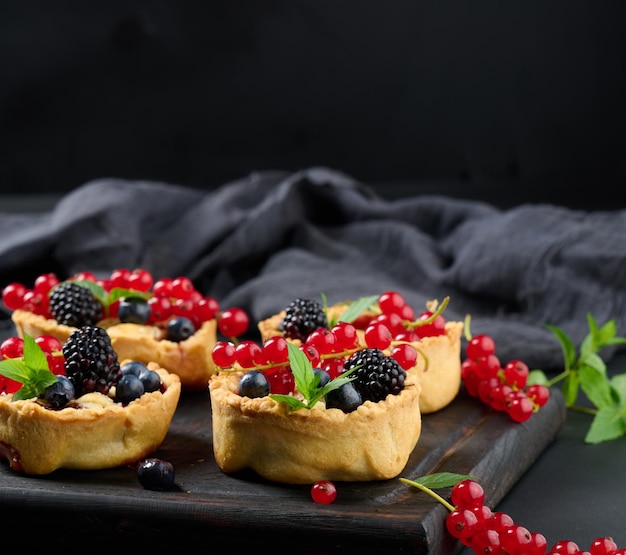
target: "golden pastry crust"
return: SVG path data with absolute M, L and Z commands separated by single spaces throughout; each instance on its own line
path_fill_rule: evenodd
M 445 324 L 445 335 L 424 338 L 412 344 L 418 352 L 418 360 L 416 365 L 407 371 L 411 373 L 417 372 L 421 384 L 420 407 L 422 415 L 440 410 L 452 402 L 459 392 L 462 383 L 461 368 L 461 340 L 463 329 L 463 322 L 450 321 Z M 286 313 L 283 311 L 259 322 L 258 327 L 262 340 L 278 335 L 282 335 L 280 324 Z M 346 309 L 348 305 L 336 305 L 329 308 L 329 314 L 331 318 L 340 314 Z M 359 331 L 361 338 L 363 332 Z M 298 340 L 293 342 L 299 344 Z
M 293 484 L 310 484 L 322 479 L 340 481 L 368 481 L 394 478 L 403 470 L 421 434 L 421 416 L 419 406 L 420 384 L 408 375 L 404 389 L 399 395 L 388 395 L 385 400 L 375 403 L 368 400 L 351 413 L 345 413 L 338 409 L 326 409 L 322 400 L 311 409 L 290 410 L 287 406 L 268 397 L 256 398 L 241 397 L 236 393 L 241 373 L 219 373 L 212 377 L 209 386 L 212 410 L 214 452 L 217 463 L 224 472 L 231 473 L 250 468 L 268 480 Z
M 178 403 L 181 391 L 180 378 L 151 363 L 147 367 L 158 372 L 162 382 L 162 390 L 144 394 L 139 398 L 124 406 L 99 393 L 88 393 L 77 400 L 81 408 L 67 407 L 55 411 L 34 400 L 23 400 L 12 402 L 12 394 L 0 395 L 0 455 L 7 459 L 11 468 L 19 472 L 36 475 L 48 474 L 60 468 L 86 470 L 102 469 L 133 464 L 155 451 L 164 440 Z
M 110 319 L 101 321 L 96 325 L 106 328 L 119 359 L 131 359 L 145 363 L 154 362 L 163 368 L 179 376 L 183 390 L 199 390 L 207 387 L 210 376 L 216 372 L 212 357 L 212 352 L 217 340 L 217 323 L 215 319 L 207 321 L 189 338 L 180 342 L 175 342 L 164 339 L 164 332 L 160 327 L 127 323 L 121 323 L 117 320 Z M 11 316 L 19 336 L 23 337 L 25 333 L 33 337 L 44 335 L 52 335 L 64 343 L 76 328 L 60 324 L 53 319 L 48 319 L 25 310 L 15 310 Z

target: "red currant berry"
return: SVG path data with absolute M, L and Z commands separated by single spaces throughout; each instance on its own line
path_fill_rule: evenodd
M 56 354 L 46 353 L 47 360 L 49 369 L 53 374 L 58 375 L 65 375 L 65 358 L 62 353 Z
M 8 359 L 12 359 L 21 358 L 24 352 L 24 341 L 19 337 L 15 336 L 11 336 L 4 340 L 0 345 L 0 360 Z
M 484 334 L 479 334 L 472 337 L 468 342 L 466 349 L 466 356 L 471 359 L 475 359 L 482 356 L 490 355 L 495 353 L 495 343 L 491 336 Z
M 22 384 L 18 382 L 4 376 L 0 375 L 0 393 L 4 393 L 8 394 L 10 393 L 14 393 L 19 390 L 22 386 Z
M 549 552 L 561 555 L 577 555 L 580 553 L 580 549 L 578 545 L 574 542 L 569 540 L 563 540 L 554 544 Z
M 492 518 L 489 524 L 491 528 L 501 533 L 507 528 L 512 527 L 514 524 L 512 517 L 506 513 L 498 511 L 493 513 Z
M 403 324 L 403 320 L 401 316 L 395 313 L 380 314 L 374 321 L 385 325 L 390 331 L 392 336 L 395 337 L 400 334 L 404 333 L 406 331 Z
M 41 348 L 44 353 L 48 354 L 52 354 L 58 352 L 62 350 L 62 345 L 60 341 L 55 337 L 51 335 L 42 335 L 35 338 L 35 343 Z
M 469 545 L 469 540 L 478 529 L 478 519 L 474 512 L 467 508 L 460 508 L 452 511 L 446 516 L 446 528 L 451 535 L 466 545 Z
M 322 361 L 322 367 L 329 375 L 332 380 L 342 374 L 345 370 L 344 363 L 345 365 L 345 357 L 336 357 Z
M 2 300 L 4 305 L 10 310 L 17 310 L 23 307 L 23 302 L 24 296 L 28 290 L 28 288 L 22 284 L 17 282 L 13 282 L 4 287 L 2 291 Z
M 194 319 L 200 324 L 213 319 L 219 310 L 219 304 L 217 300 L 211 297 L 200 297 L 193 305 L 192 311 Z
M 51 289 L 60 283 L 59 279 L 55 273 L 40 274 L 35 280 L 34 285 L 34 290 L 39 293 L 46 295 L 50 292 Z
M 501 541 L 500 536 L 497 531 L 487 528 L 481 528 L 476 531 L 470 539 L 469 544 L 475 554 L 491 554 L 502 553 L 501 548 Z
M 178 299 L 189 299 L 192 295 L 195 289 L 194 285 L 190 279 L 184 276 L 181 276 L 174 278 L 171 284 L 171 292 L 172 296 Z
M 450 494 L 452 503 L 456 508 L 470 508 L 483 505 L 485 498 L 485 493 L 483 488 L 477 481 L 470 479 L 465 479 L 456 483 L 453 487 Z
M 515 525 L 506 529 L 500 536 L 502 548 L 506 553 L 526 553 L 532 542 L 532 536 L 529 530 L 523 526 L 519 525 Z
M 492 354 L 489 355 L 481 356 L 474 359 L 474 366 L 476 374 L 481 378 L 485 379 L 497 376 L 497 375 L 500 370 L 501 366 L 499 358 Z
M 226 337 L 237 337 L 245 333 L 248 328 L 249 322 L 249 317 L 243 309 L 235 307 L 223 311 L 218 320 L 218 330 Z
M 94 273 L 93 273 L 89 271 L 83 271 L 78 273 L 77 273 L 70 278 L 71 280 L 78 281 L 85 281 L 96 282 L 97 278 Z
M 356 327 L 350 323 L 341 321 L 334 325 L 331 330 L 336 339 L 337 347 L 342 350 L 347 350 L 355 348 L 358 343 L 358 337 Z
M 441 315 L 437 315 L 432 321 L 418 326 L 415 330 L 420 338 L 436 336 L 445 335 L 445 318 Z M 433 317 L 433 313 L 430 311 L 425 311 L 418 316 L 418 321 L 427 321 Z
M 506 383 L 517 389 L 521 389 L 525 388 L 528 378 L 529 372 L 529 368 L 523 361 L 517 360 L 511 360 L 503 367 L 503 376 Z
M 152 289 L 153 295 L 163 297 L 172 297 L 172 286 L 173 278 L 162 278 L 154 282 Z
M 333 332 L 327 328 L 318 328 L 310 333 L 306 340 L 306 344 L 314 346 L 321 355 L 332 353 L 335 349 L 336 343 L 336 338 Z
M 150 316 L 148 320 L 148 324 L 153 324 L 167 320 L 173 315 L 172 303 L 169 297 L 163 296 L 152 296 L 146 301 L 150 307 Z
M 130 270 L 126 268 L 118 268 L 111 272 L 109 280 L 112 288 L 119 288 L 128 289 L 128 279 L 131 274 Z
M 315 346 L 311 345 L 305 343 L 305 344 L 301 345 L 300 349 L 311 363 L 314 368 L 320 366 L 321 356 L 319 352 Z
M 330 504 L 334 502 L 337 496 L 337 489 L 333 482 L 326 480 L 321 480 L 313 484 L 311 488 L 311 496 L 314 502 L 320 504 Z
M 609 537 L 601 537 L 596 539 L 591 543 L 589 551 L 590 551 L 591 555 L 614 555 L 618 548 L 617 544 Z
M 511 419 L 517 422 L 525 422 L 531 417 L 534 411 L 534 407 L 533 403 L 525 394 L 519 395 L 514 395 L 514 391 L 509 395 L 506 410 L 507 414 L 511 417 Z
M 375 321 L 366 328 L 364 335 L 366 344 L 370 348 L 377 348 L 381 350 L 385 350 L 390 346 L 392 339 L 392 334 L 387 326 L 377 321 Z
M 243 340 L 235 347 L 236 360 L 242 368 L 252 368 L 261 365 L 265 362 L 263 351 L 260 345 L 251 340 Z
M 221 342 L 217 342 L 212 351 L 212 358 L 214 363 L 221 368 L 229 368 L 236 362 L 236 347 L 231 341 L 222 341 Z
M 400 293 L 393 291 L 388 291 L 380 294 L 378 301 L 378 305 L 381 311 L 386 314 L 393 313 L 399 314 L 402 310 L 406 303 L 405 299 Z
M 267 378 L 270 384 L 270 393 L 287 395 L 293 392 L 295 388 L 295 380 L 290 368 L 281 368 L 269 370 L 265 372 Z
M 391 355 L 405 371 L 416 365 L 418 355 L 416 349 L 411 345 L 407 343 L 402 343 L 394 346 L 391 352 Z
M 149 291 L 153 284 L 153 278 L 152 274 L 148 271 L 144 269 L 139 268 L 133 270 L 130 274 L 127 279 L 128 287 L 131 289 L 143 292 Z
M 288 349 L 288 342 L 283 336 L 275 336 L 267 339 L 263 345 L 263 351 L 266 363 L 271 364 L 280 364 L 286 362 L 289 354 Z
M 544 385 L 538 384 L 534 384 L 526 387 L 526 395 L 539 407 L 543 407 L 548 401 L 550 397 L 550 391 L 548 387 Z

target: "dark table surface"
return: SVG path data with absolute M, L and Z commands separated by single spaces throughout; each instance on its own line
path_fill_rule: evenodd
M 559 540 L 568 539 L 576 542 L 581 549 L 588 549 L 594 538 L 611 536 L 620 547 L 626 547 L 626 496 L 624 490 L 626 483 L 626 437 L 595 445 L 585 444 L 584 437 L 591 423 L 591 416 L 568 409 L 566 420 L 553 441 L 514 485 L 494 509 L 509 513 L 514 521 L 532 531 L 541 532 L 547 539 L 549 547 Z M 25 505 L 24 511 L 2 510 L 4 530 L 23 529 L 24 522 L 35 521 L 38 532 L 45 535 L 54 534 L 55 527 L 70 525 L 83 537 L 91 535 L 95 538 L 111 537 L 109 548 L 116 545 L 115 535 L 119 534 L 127 546 L 133 538 L 142 543 L 151 534 L 149 523 L 145 529 L 138 529 L 129 523 L 126 529 L 124 523 L 117 520 L 106 521 L 86 514 L 69 521 L 58 511 L 40 513 L 35 507 Z M 614 358 L 608 365 L 609 375 L 626 373 L 626 353 Z M 223 547 L 238 553 L 238 542 L 236 536 Z M 42 206 L 33 206 L 35 211 L 48 209 L 51 203 L 42 198 Z M 18 200 L 17 205 L 4 205 L 5 210 L 19 209 L 24 205 Z M 464 547 L 460 555 L 468 555 L 471 551 Z M 274 547 L 280 547 L 280 537 L 276 537 Z M 218 547 L 207 538 L 207 547 Z M 16 545 L 21 545 L 25 538 L 21 536 Z M 158 545 L 151 544 L 151 550 L 158 550 Z M 5 336 L 9 331 L 5 329 L 0 331 Z

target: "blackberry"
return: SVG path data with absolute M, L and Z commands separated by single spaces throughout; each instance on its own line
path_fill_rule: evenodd
M 62 348 L 66 360 L 65 369 L 67 377 L 71 379 L 74 384 L 77 397 L 90 392 L 99 392 L 106 395 L 112 386 L 116 385 L 122 374 L 117 355 L 112 346 L 110 338 L 106 330 L 102 328 L 93 326 L 83 326 L 72 333 Z
M 377 402 L 386 398 L 388 394 L 398 395 L 404 388 L 406 372 L 393 357 L 385 355 L 379 348 L 367 348 L 356 352 L 345 362 L 344 367 L 345 371 L 358 367 L 350 376 L 356 377 L 352 382 L 364 401 L 369 400 Z
M 328 328 L 328 323 L 327 318 L 322 306 L 319 302 L 308 299 L 297 298 L 290 303 L 286 309 L 286 313 L 281 323 L 281 330 L 286 338 L 298 339 L 304 342 L 311 332 L 319 328 Z
M 103 318 L 103 306 L 94 296 L 90 290 L 75 283 L 69 282 L 63 282 L 54 288 L 50 294 L 49 303 L 50 311 L 55 320 L 59 323 L 78 328 L 86 325 L 93 326 Z

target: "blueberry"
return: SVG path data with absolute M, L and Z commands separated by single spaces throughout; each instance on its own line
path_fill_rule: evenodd
M 172 489 L 175 481 L 175 472 L 173 466 L 170 462 L 155 458 L 150 458 L 143 460 L 138 469 L 138 479 L 141 485 L 146 489 L 157 491 L 164 491 Z
M 159 390 L 161 384 L 161 380 L 159 374 L 152 370 L 146 369 L 139 372 L 138 378 L 142 383 L 144 387 L 144 392 L 153 392 Z
M 321 376 L 319 378 L 318 387 L 321 388 L 323 387 L 330 382 L 331 378 L 330 379 L 330 374 L 326 371 L 320 368 L 314 368 L 313 370 L 314 374 Z
M 139 377 L 132 374 L 125 374 L 118 380 L 116 387 L 116 401 L 117 401 L 123 404 L 127 404 L 143 395 L 144 391 L 144 386 Z
M 70 379 L 63 375 L 59 375 L 56 382 L 46 388 L 44 392 L 44 398 L 54 408 L 63 408 L 68 404 L 70 400 L 74 398 L 75 390 L 73 383 Z
M 166 338 L 171 341 L 178 342 L 183 341 L 195 333 L 195 328 L 191 320 L 185 317 L 179 316 L 180 317 L 175 317 L 170 320 L 167 326 L 166 333 Z
M 263 397 L 269 395 L 270 391 L 270 387 L 269 382 L 264 373 L 256 370 L 252 370 L 245 373 L 241 378 L 239 382 L 238 391 L 239 395 L 243 397 L 244 396 L 251 398 Z
M 138 376 L 143 372 L 148 370 L 147 366 L 143 363 L 138 361 L 131 361 L 122 365 L 121 368 L 122 375 L 128 374 L 132 374 Z
M 118 317 L 121 323 L 126 323 L 145 324 L 148 320 L 151 314 L 151 309 L 147 301 L 138 297 L 129 297 L 120 299 L 118 310 Z
M 363 402 L 361 396 L 355 388 L 352 382 L 348 382 L 336 389 L 332 390 L 325 395 L 326 407 L 329 408 L 337 408 L 346 413 L 349 413 L 357 409 Z

